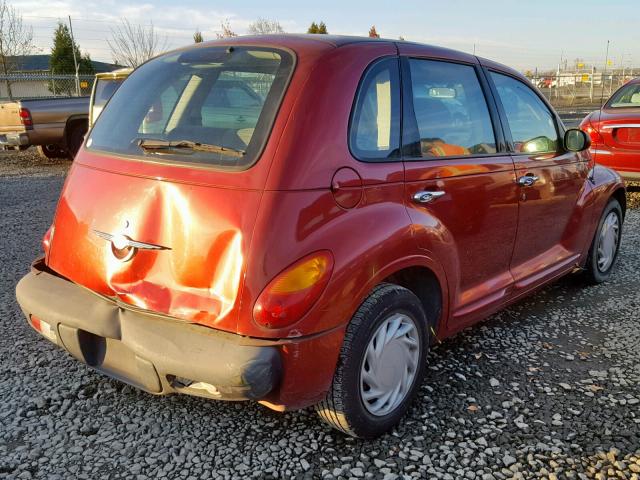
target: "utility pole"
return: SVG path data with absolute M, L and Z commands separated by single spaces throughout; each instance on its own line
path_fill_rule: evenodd
M 73 32 L 71 19 L 70 15 L 68 16 L 70 32 L 72 43 L 72 48 L 75 70 L 75 76 L 76 92 L 77 96 L 80 96 L 79 68 L 76 56 L 75 46 L 76 46 L 74 37 Z
M 590 92 L 589 97 L 590 95 L 590 101 L 593 102 L 593 97 L 594 83 L 595 71 L 595 67 L 596 66 L 592 65 L 591 75 L 590 88 Z
M 602 85 L 601 90 L 601 95 L 600 108 L 602 108 L 603 100 L 604 100 L 605 78 L 605 74 L 607 71 L 610 41 L 608 39 L 607 42 L 606 53 L 604 69 L 602 75 L 601 81 Z

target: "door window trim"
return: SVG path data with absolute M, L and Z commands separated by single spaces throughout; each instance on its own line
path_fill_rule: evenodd
M 558 148 L 556 152 L 546 152 L 546 154 L 554 154 L 554 158 L 562 155 L 568 152 L 563 147 L 563 140 L 566 129 L 563 123 L 555 110 L 546 99 L 538 90 L 510 72 L 491 67 L 480 66 L 485 74 L 490 89 L 495 100 L 496 105 L 502 121 L 506 144 L 511 155 L 515 157 L 528 156 L 532 156 L 532 153 L 516 151 L 507 116 L 503 105 L 494 82 L 490 74 L 493 73 L 502 75 L 510 78 L 522 84 L 534 93 L 536 97 L 540 99 L 551 115 L 558 138 Z
M 467 160 L 502 157 L 510 155 L 505 138 L 501 119 L 494 97 L 480 65 L 460 60 L 410 54 L 412 55 L 400 55 L 401 63 L 401 72 L 402 124 L 405 128 L 401 129 L 401 151 L 403 161 L 408 162 L 447 160 Z M 406 148 L 404 131 L 408 123 L 413 128 L 417 129 L 417 121 L 414 110 L 409 60 L 411 59 L 433 61 L 468 66 L 473 68 L 487 106 L 496 144 L 496 153 L 491 153 L 464 155 L 454 155 L 430 158 L 420 157 L 410 157 L 405 155 Z

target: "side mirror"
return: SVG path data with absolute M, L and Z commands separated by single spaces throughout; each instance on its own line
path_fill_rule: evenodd
M 573 128 L 566 131 L 564 137 L 564 146 L 567 151 L 575 152 L 579 152 L 588 149 L 591 145 L 591 140 L 589 136 L 583 130 Z

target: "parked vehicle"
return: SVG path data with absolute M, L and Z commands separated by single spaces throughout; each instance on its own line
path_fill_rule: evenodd
M 598 164 L 604 165 L 617 171 L 627 181 L 640 181 L 640 77 L 630 81 L 617 90 L 605 104 L 601 110 L 595 111 L 586 116 L 579 127 L 590 135 L 592 144 L 591 151 Z
M 95 79 L 92 90 L 90 99 L 89 120 L 89 128 L 92 126 L 106 104 L 111 97 L 133 70 L 132 68 L 122 68 L 109 72 L 103 72 L 95 74 Z
M 159 56 L 135 70 L 111 98 L 78 154 L 61 195 L 54 222 L 43 239 L 44 256 L 17 285 L 17 298 L 32 328 L 94 369 L 155 394 L 184 393 L 216 399 L 255 400 L 280 412 L 314 405 L 325 422 L 355 437 L 376 437 L 396 425 L 420 389 L 430 342 L 452 335 L 565 274 L 581 269 L 592 283 L 609 278 L 618 253 L 625 210 L 625 188 L 617 173 L 592 163 L 587 134 L 577 129 L 566 130 L 555 111 L 521 74 L 494 62 L 452 50 L 410 43 L 334 36 L 287 35 L 244 37 L 195 45 Z M 224 109 L 214 102 L 231 81 L 244 93 L 228 95 Z
M 31 146 L 37 146 L 41 154 L 48 158 L 66 157 L 73 158 L 82 143 L 87 130 L 87 122 L 89 107 L 89 97 L 71 97 L 67 98 L 39 98 L 0 102 L 0 146 L 25 149 Z

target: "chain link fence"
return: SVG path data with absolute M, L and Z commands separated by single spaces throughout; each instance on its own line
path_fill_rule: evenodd
M 77 78 L 73 75 L 31 74 L 13 74 L 9 75 L 0 75 L 0 101 L 13 99 L 59 97 L 80 96 L 85 96 L 90 95 L 95 77 L 92 75 L 79 75 Z
M 530 81 L 537 87 L 556 109 L 564 109 L 574 107 L 578 108 L 595 109 L 599 108 L 602 102 L 606 101 L 617 89 L 633 78 L 633 72 L 626 73 L 606 73 L 590 71 L 591 72 L 564 72 L 545 75 L 534 75 L 529 77 Z

